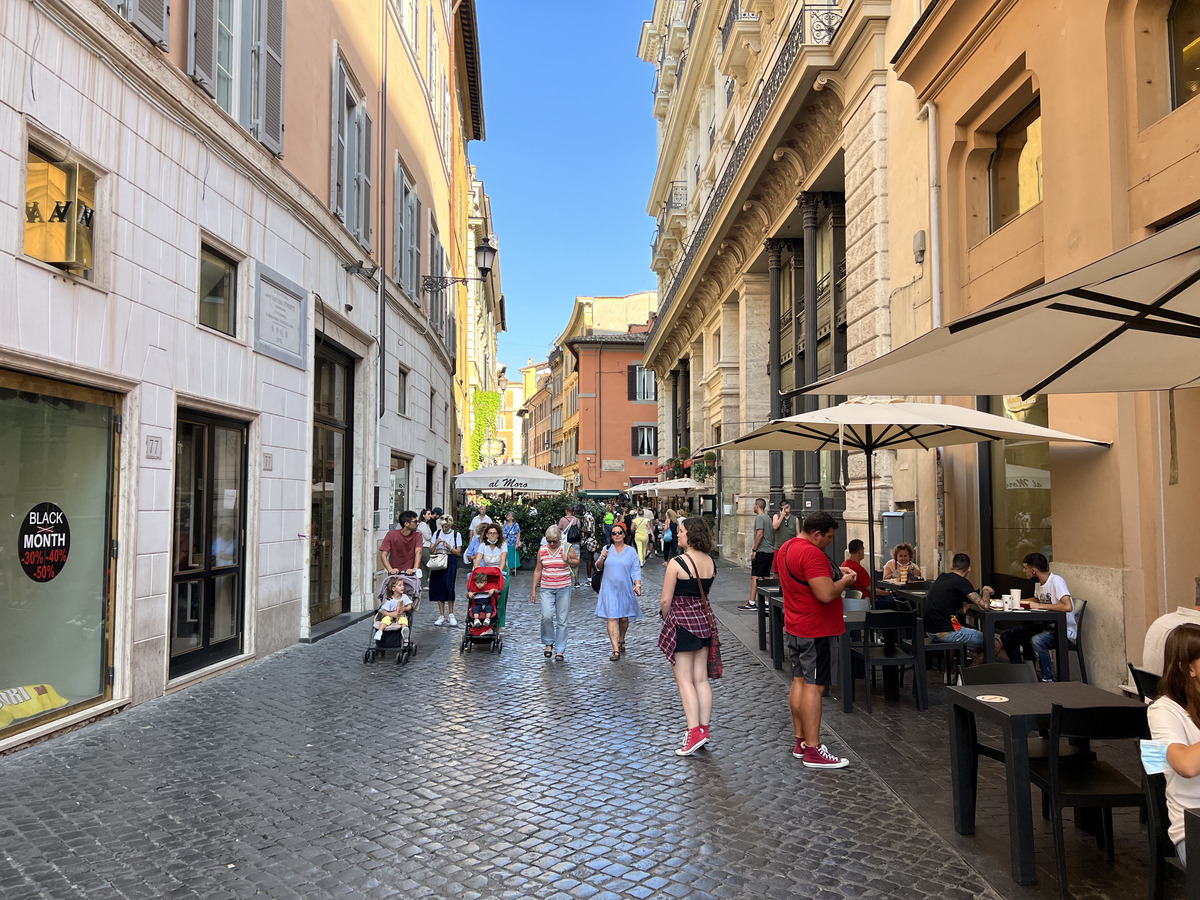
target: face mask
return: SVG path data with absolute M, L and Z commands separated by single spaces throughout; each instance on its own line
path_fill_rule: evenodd
M 1171 742 L 1163 740 L 1139 740 L 1140 754 L 1143 766 L 1147 774 L 1160 774 L 1172 770 L 1167 760 L 1167 750 Z

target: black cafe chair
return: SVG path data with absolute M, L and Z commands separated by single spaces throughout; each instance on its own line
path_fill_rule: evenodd
M 1063 812 L 1065 808 L 1092 808 L 1101 810 L 1103 830 L 1097 841 L 1104 846 L 1110 863 L 1114 858 L 1112 809 L 1118 807 L 1146 808 L 1146 795 L 1142 785 L 1134 782 L 1112 766 L 1102 760 L 1076 761 L 1063 766 L 1060 748 L 1062 739 L 1104 740 L 1130 740 L 1148 737 L 1147 707 L 1091 707 L 1076 709 L 1055 703 L 1052 707 L 1050 730 L 1048 741 L 1049 755 L 1044 759 L 1030 759 L 1030 781 L 1049 795 L 1061 900 L 1070 900 L 1066 869 Z
M 1157 699 L 1159 695 L 1159 676 L 1151 672 L 1136 667 L 1131 663 L 1127 663 L 1131 676 L 1133 684 L 1137 690 L 1140 698 L 1145 702 L 1151 702 Z
M 1143 785 L 1145 793 L 1151 864 L 1150 900 L 1163 900 L 1169 870 L 1173 869 L 1181 873 L 1187 872 L 1179 858 L 1174 844 L 1169 837 L 1169 816 L 1165 792 L 1167 787 L 1163 773 L 1152 774 L 1143 773 Z
M 1067 653 L 1074 651 L 1077 656 L 1081 682 L 1088 684 L 1086 664 L 1083 648 L 1083 627 L 1087 604 L 1086 600 L 1074 599 L 1076 624 L 1076 638 L 1072 640 L 1068 639 Z
M 864 673 L 873 676 L 875 668 L 896 667 L 903 671 L 903 667 L 912 667 L 914 671 L 914 697 L 918 710 L 925 711 L 928 706 L 928 696 L 925 672 L 926 665 L 923 626 L 915 611 L 880 611 L 870 610 L 865 613 L 864 627 L 859 640 L 850 646 L 852 657 L 860 659 L 864 667 Z M 894 642 L 873 643 L 870 636 L 877 631 L 890 631 L 897 635 L 898 640 Z M 871 712 L 871 689 L 869 684 L 864 684 L 868 712 Z M 902 647 L 899 639 L 906 639 Z

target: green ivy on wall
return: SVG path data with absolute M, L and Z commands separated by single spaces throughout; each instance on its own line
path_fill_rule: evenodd
M 494 427 L 497 416 L 501 408 L 501 393 L 493 391 L 475 391 L 472 397 L 472 405 L 474 413 L 474 422 L 471 433 L 470 445 L 468 449 L 468 470 L 479 469 L 481 462 L 481 449 Z

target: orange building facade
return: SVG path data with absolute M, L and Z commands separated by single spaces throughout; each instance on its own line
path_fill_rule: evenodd
M 581 495 L 600 500 L 627 491 L 639 484 L 655 481 L 658 447 L 657 387 L 653 371 L 642 366 L 646 333 L 618 333 L 589 334 L 568 340 L 565 346 L 577 362 L 578 378 L 578 473 L 576 489 Z

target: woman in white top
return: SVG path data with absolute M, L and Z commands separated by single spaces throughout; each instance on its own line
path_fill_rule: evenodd
M 433 533 L 436 523 L 431 525 L 433 514 L 430 509 L 422 509 L 418 516 L 417 531 L 422 535 L 423 543 L 421 556 L 422 588 L 429 588 L 429 571 L 427 565 L 431 552 Z
M 501 527 L 495 523 L 490 521 L 479 526 L 478 534 L 480 539 L 478 549 L 472 563 L 474 568 L 489 566 L 500 568 L 505 575 L 505 586 L 499 598 L 497 607 L 498 613 L 494 624 L 497 629 L 505 624 L 506 612 L 506 603 L 509 591 L 508 573 L 507 545 L 504 540 Z
M 439 615 L 434 624 L 440 626 L 446 622 L 447 608 L 451 626 L 457 626 L 457 621 L 454 614 L 456 577 L 459 559 L 463 552 L 462 537 L 454 528 L 454 521 L 449 517 L 444 517 L 438 524 L 439 529 L 433 540 L 432 552 L 446 553 L 448 562 L 444 570 L 429 570 L 430 582 L 429 589 L 430 599 L 438 603 Z
M 1184 841 L 1184 809 L 1200 807 L 1200 624 L 1182 624 L 1169 634 L 1164 653 L 1164 674 L 1160 684 L 1161 696 L 1149 707 L 1148 718 L 1153 740 L 1168 742 L 1166 761 L 1170 768 L 1165 774 L 1170 840 L 1175 843 L 1180 860 L 1186 864 Z

